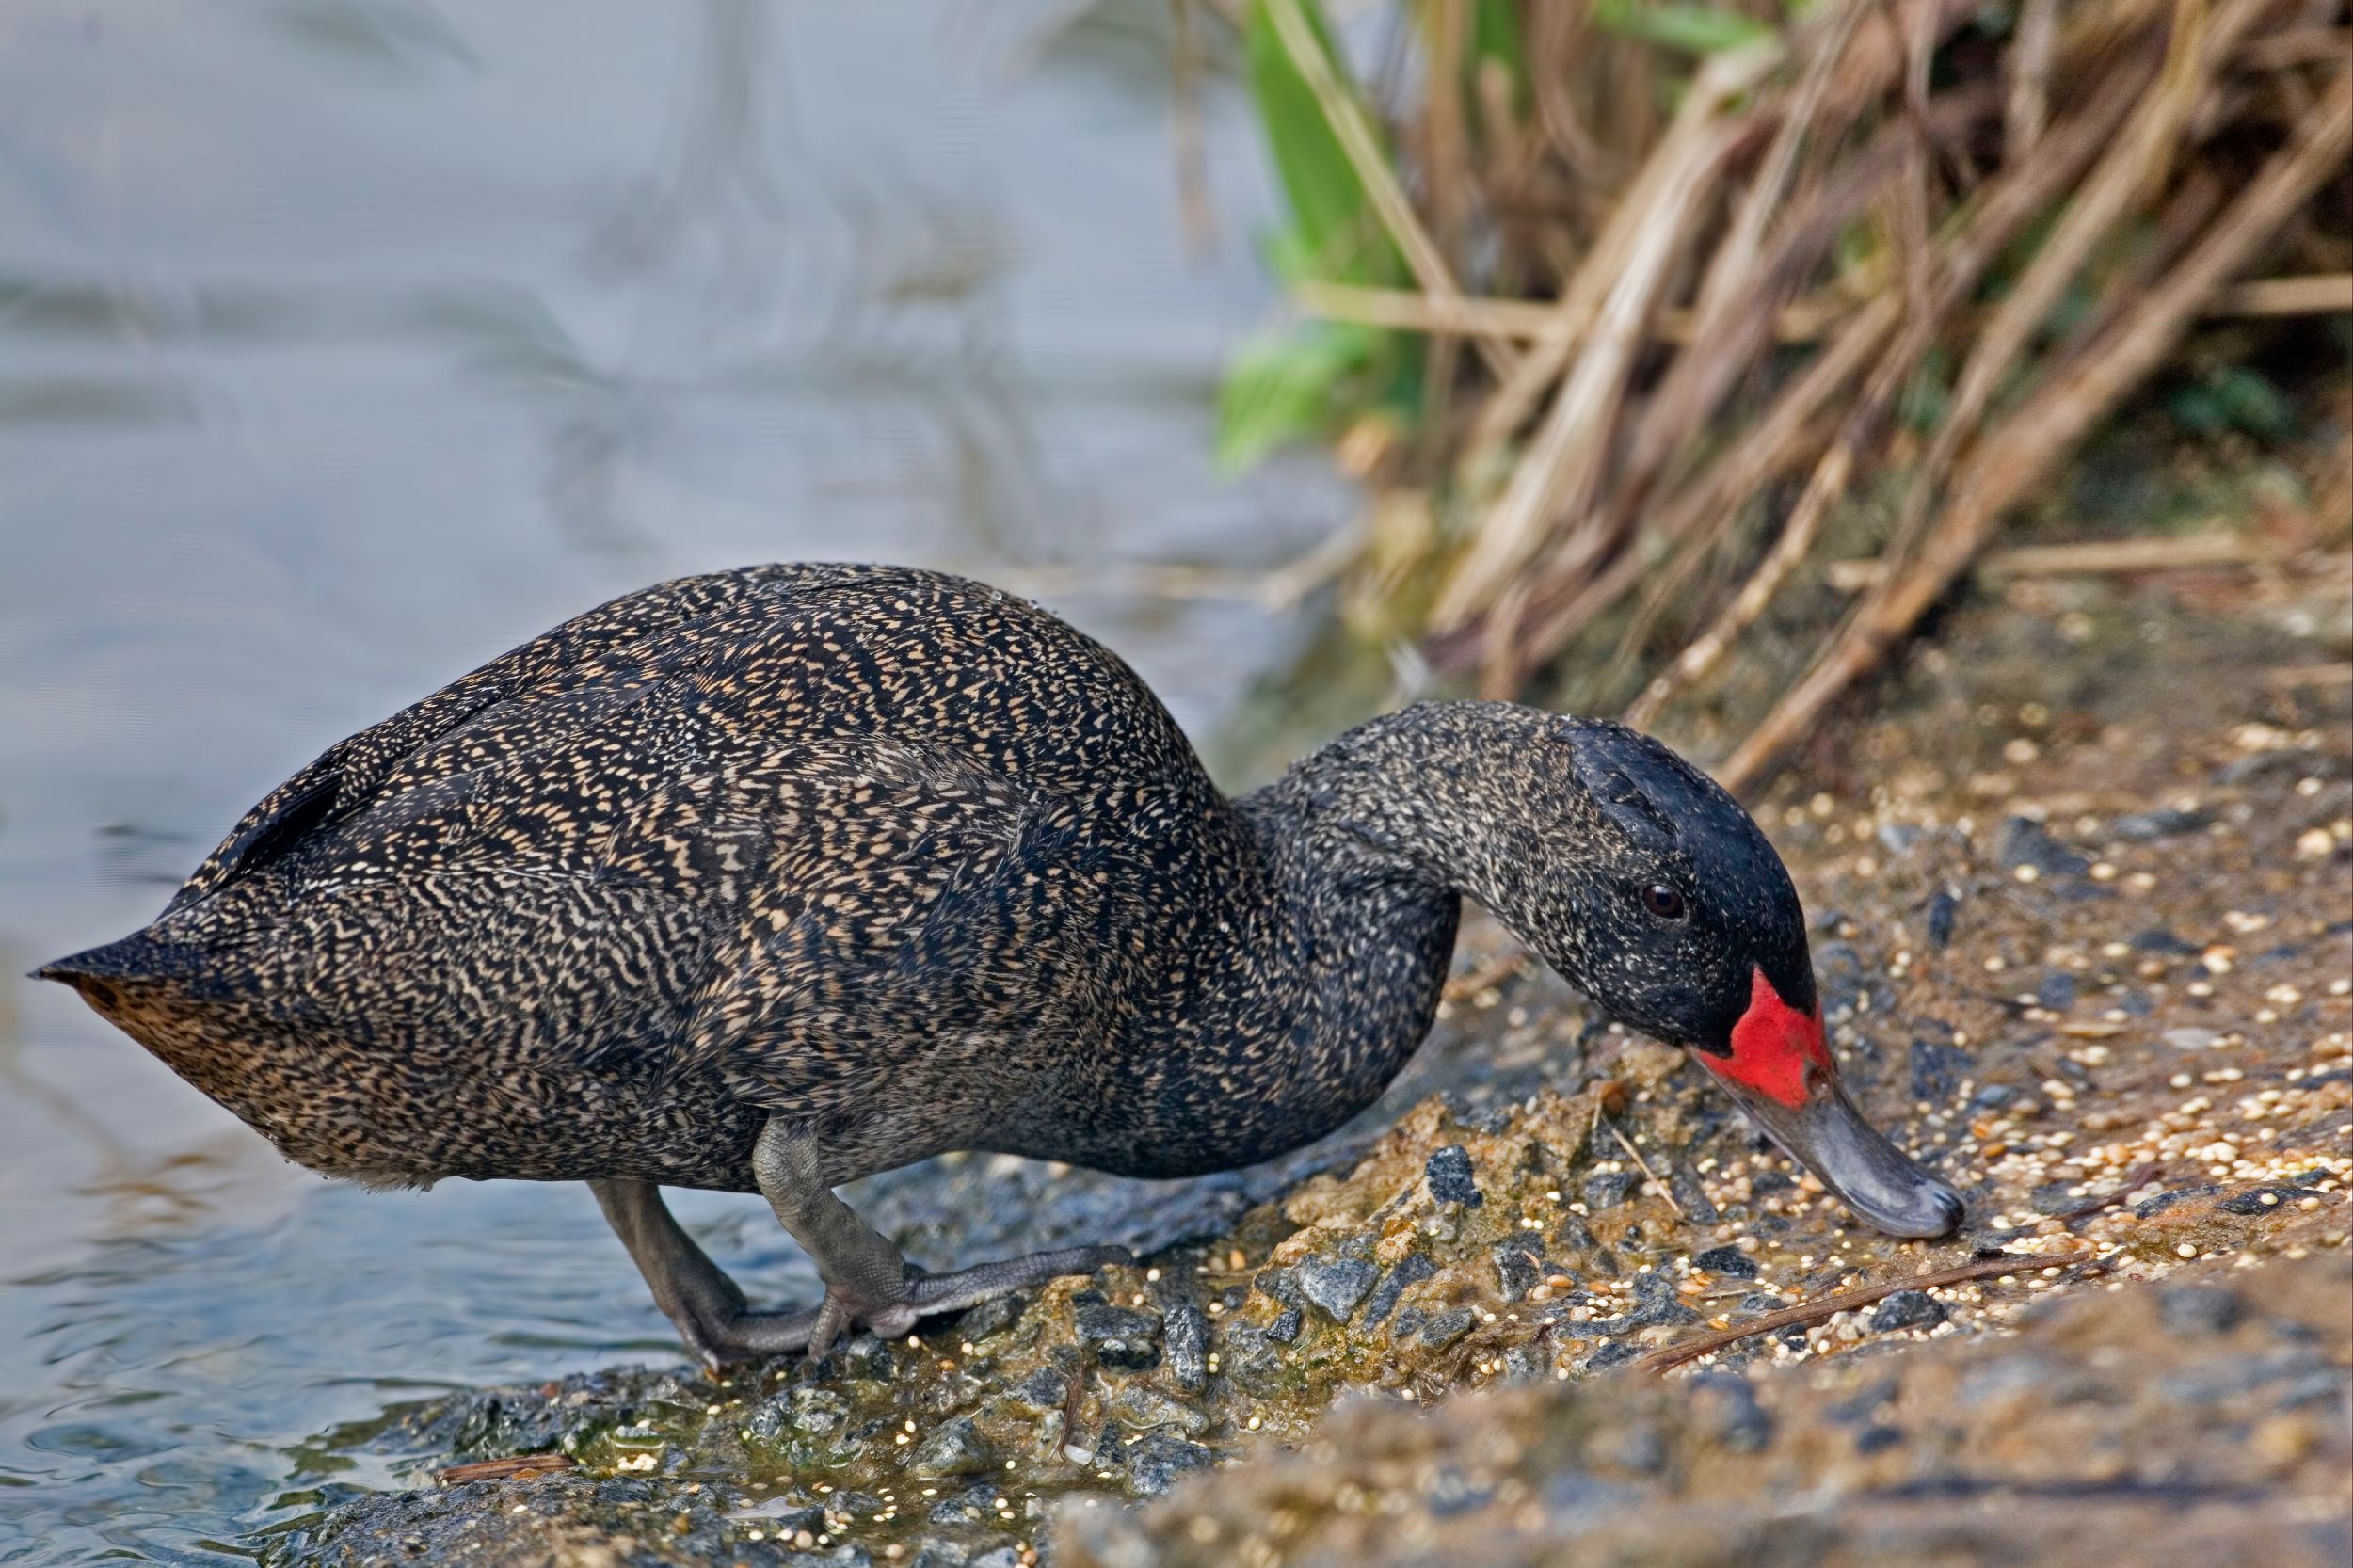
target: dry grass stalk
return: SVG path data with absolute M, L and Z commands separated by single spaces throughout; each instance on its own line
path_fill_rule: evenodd
M 1450 269 L 1407 200 L 1361 105 L 1340 84 L 1324 51 L 1295 0 L 1263 0 L 1267 15 L 1293 65 L 1307 85 L 1366 190 L 1368 200 L 1420 286 L 1433 297 L 1451 302 L 1463 297 Z M 1494 339 L 1480 339 L 1480 349 L 1495 375 L 1509 376 L 1517 357 Z
M 2157 368 L 2208 297 L 2337 173 L 2353 143 L 2353 69 L 2340 69 L 2314 112 L 2300 122 L 2296 137 L 2226 209 L 2195 248 L 2111 330 L 2078 354 L 1986 437 L 1956 480 L 1951 498 L 1914 562 L 1872 593 L 1823 656 L 1722 765 L 1718 776 L 1736 791 L 1753 782 L 1819 719 L 1847 684 L 1877 663 L 1968 567 L 1999 520 L 2121 397 Z

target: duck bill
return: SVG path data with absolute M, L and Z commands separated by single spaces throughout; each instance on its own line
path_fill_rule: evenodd
M 1845 1092 L 1824 1039 L 1818 1006 L 1811 1015 L 1787 1006 L 1760 970 L 1753 977 L 1751 1005 L 1734 1031 L 1729 1053 L 1697 1052 L 1698 1058 L 1727 1088 L 1745 1111 L 1787 1154 L 1808 1169 L 1858 1217 L 1884 1233 L 1906 1238 L 1938 1238 L 1951 1233 L 1963 1219 L 1964 1206 L 1953 1188 L 1922 1169 L 1865 1120 Z

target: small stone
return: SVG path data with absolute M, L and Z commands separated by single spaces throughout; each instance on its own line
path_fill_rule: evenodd
M 1140 1432 L 1163 1428 L 1174 1428 L 1193 1436 L 1207 1429 L 1209 1419 L 1204 1412 L 1152 1387 L 1147 1382 L 1128 1383 L 1109 1395 L 1105 1401 L 1105 1410 L 1126 1429 Z
M 1758 1401 L 1754 1389 L 1746 1378 L 1718 1371 L 1697 1379 L 1697 1388 L 1705 1399 L 1716 1441 L 1732 1452 L 1755 1453 L 1769 1446 L 1773 1432 L 1773 1420 Z
M 1344 1323 L 1372 1289 L 1380 1275 L 1376 1265 L 1361 1259 L 1315 1257 L 1299 1264 L 1296 1275 L 1300 1290 L 1306 1300 L 1336 1323 Z
M 1146 1370 L 1160 1364 L 1160 1320 L 1142 1312 L 1099 1302 L 1080 1306 L 1073 1317 L 1079 1339 L 1093 1351 L 1097 1361 L 1104 1366 L 1134 1370 Z
M 1921 1290 L 1906 1289 L 1894 1292 L 1880 1302 L 1870 1320 L 1869 1331 L 1876 1334 L 1906 1329 L 1929 1327 L 1946 1320 L 1949 1312 L 1944 1304 Z
M 997 1457 L 969 1416 L 958 1416 L 939 1425 L 916 1445 L 907 1463 L 912 1473 L 929 1480 L 986 1473 L 997 1464 Z
M 963 1338 L 978 1342 L 1011 1328 L 1019 1319 L 1028 1303 L 1028 1298 L 1020 1292 L 1012 1292 L 986 1300 L 970 1308 L 957 1322 L 956 1331 Z
M 2079 875 L 2090 869 L 2090 858 L 2071 849 L 2053 838 L 2042 824 L 2023 816 L 2012 816 L 2004 823 L 1996 847 L 1996 858 L 2005 867 L 2029 866 L 2043 875 Z
M 1459 1144 L 1449 1144 L 1431 1154 L 1425 1168 L 1427 1186 L 1433 1197 L 1442 1203 L 1458 1203 L 1469 1208 L 1483 1205 L 1483 1195 L 1478 1188 L 1471 1160 L 1465 1148 Z
M 1426 1256 L 1417 1253 L 1408 1255 L 1394 1265 L 1374 1288 L 1363 1320 L 1363 1327 L 1372 1328 L 1386 1319 L 1405 1288 L 1433 1277 L 1436 1271 L 1433 1263 Z
M 1688 1167 L 1677 1166 L 1670 1175 L 1669 1187 L 1687 1222 L 1692 1225 L 1712 1226 L 1720 1221 L 1721 1215 L 1696 1172 Z
M 1153 1432 L 1128 1447 L 1125 1455 L 1129 1490 L 1137 1496 L 1151 1496 L 1164 1493 L 1181 1476 L 1192 1471 L 1214 1467 L 1214 1454 L 1206 1447 L 1161 1432 Z
M 2285 1208 L 2303 1194 L 2296 1189 L 2276 1187 L 2260 1187 L 2233 1193 L 2218 1201 L 2215 1206 L 2217 1210 L 2236 1215 L 2256 1215 Z
M 1180 1302 L 1169 1307 L 1162 1320 L 1162 1342 L 1168 1372 L 1178 1388 L 1187 1393 L 1200 1393 L 1206 1384 L 1207 1368 L 1208 1322 L 1202 1311 L 1189 1302 Z
M 2245 1304 L 2235 1292 L 2226 1287 L 2201 1284 L 2183 1284 L 2161 1288 L 2158 1293 L 2159 1317 L 2167 1332 L 2181 1337 L 2223 1334 L 2236 1325 L 2244 1317 Z
M 936 1501 L 928 1512 L 928 1522 L 939 1526 L 978 1525 L 989 1522 L 996 1514 L 1002 1495 L 996 1486 L 987 1482 L 980 1482 Z
M 1061 1411 L 1068 1400 L 1069 1374 L 1051 1367 L 1042 1367 L 1031 1373 L 1008 1392 L 1009 1400 L 1037 1414 Z
M 2153 927 L 2137 934 L 2131 940 L 2131 947 L 2136 951 L 2146 953 L 2181 956 L 2194 954 L 2201 951 L 2198 946 L 2186 941 L 2169 930 L 2161 927 Z
M 1898 1429 L 1885 1424 L 1873 1424 L 1864 1428 L 1855 1434 L 1854 1445 L 1858 1454 L 1868 1455 L 1901 1446 L 1906 1440 L 1905 1434 Z
M 2129 842 L 2148 842 L 2200 830 L 2212 823 L 2211 815 L 2203 810 L 2166 808 L 2119 816 L 2109 825 L 2114 838 Z
M 2039 1006 L 2053 1013 L 2063 1013 L 2073 1008 L 2078 997 L 2078 985 L 2074 976 L 2062 972 L 2046 975 L 2036 990 L 2036 1000 Z
M 1600 1211 L 1612 1208 L 1629 1198 L 1643 1179 L 1638 1172 L 1624 1171 L 1598 1174 L 1589 1178 L 1583 1187 L 1583 1197 L 1590 1210 Z
M 1583 1370 L 1590 1372 L 1602 1370 L 1637 1358 L 1641 1352 L 1637 1347 L 1623 1341 L 1613 1341 L 1603 1346 L 1583 1363 Z
M 1287 1308 L 1264 1330 L 1267 1339 L 1285 1344 L 1293 1343 L 1298 1337 L 1304 1325 L 1304 1314 L 1300 1308 L 1295 1306 Z
M 2214 1194 L 2221 1190 L 2217 1184 L 2201 1184 L 2161 1192 L 2134 1206 L 2133 1212 L 2137 1219 L 2148 1219 L 2183 1202 Z
M 1929 902 L 1926 919 L 1926 931 L 1929 947 L 1940 951 L 1947 947 L 1952 938 L 1961 904 L 1961 895 L 1954 889 L 1948 887 L 1939 890 Z
M 1419 1336 L 1421 1342 L 1432 1349 L 1442 1349 L 1456 1342 L 1467 1335 L 1476 1322 L 1476 1315 L 1469 1307 L 1457 1307 L 1437 1314 L 1430 1318 Z
M 851 1340 L 839 1352 L 845 1370 L 849 1376 L 874 1381 L 888 1381 L 895 1374 L 895 1362 L 889 1347 L 875 1336 L 862 1335 Z
M 1507 1240 L 1495 1244 L 1491 1255 L 1497 1277 L 1499 1291 L 1504 1302 L 1520 1302 L 1546 1277 L 1542 1263 L 1524 1247 L 1513 1241 Z
M 1693 1268 L 1729 1278 L 1751 1279 L 1758 1278 L 1759 1269 L 1755 1262 L 1735 1245 L 1723 1245 L 1702 1253 L 1691 1259 Z
M 2166 1045 L 2179 1050 L 2193 1051 L 2212 1048 L 2221 1038 L 2218 1032 L 2209 1029 L 2195 1027 L 2180 1027 L 2165 1031 L 2161 1037 Z

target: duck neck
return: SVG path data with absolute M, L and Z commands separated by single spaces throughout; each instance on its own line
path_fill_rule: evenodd
M 1215 896 L 1217 939 L 1185 956 L 1186 984 L 1139 1044 L 1152 1091 L 1130 1100 L 1144 1115 L 1129 1147 L 1150 1151 L 1123 1162 L 1136 1174 L 1173 1175 L 1234 1167 L 1276 1156 L 1330 1132 L 1376 1100 L 1417 1049 L 1432 1025 L 1454 943 L 1462 892 L 1481 893 L 1492 859 L 1461 805 L 1480 751 L 1491 746 L 1499 704 L 1430 704 L 1372 722 L 1299 763 L 1281 780 L 1235 802 L 1230 825 L 1241 840 L 1235 861 L 1249 869 Z

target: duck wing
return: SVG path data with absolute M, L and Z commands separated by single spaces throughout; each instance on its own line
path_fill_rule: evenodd
M 667 582 L 616 599 L 532 639 L 394 715 L 335 744 L 250 808 L 173 897 L 167 915 L 204 899 L 238 879 L 284 862 L 334 828 L 392 797 L 442 781 L 485 758 L 485 744 L 464 745 L 460 732 L 476 726 L 481 744 L 523 733 L 526 710 L 535 721 L 552 717 L 568 703 L 575 719 L 593 720 L 601 705 L 644 688 L 665 648 L 674 665 L 680 651 L 702 642 L 696 631 L 752 611 L 773 614 L 782 603 L 876 575 L 871 568 L 784 565 L 759 567 Z M 496 725 L 489 716 L 504 707 L 509 722 Z

